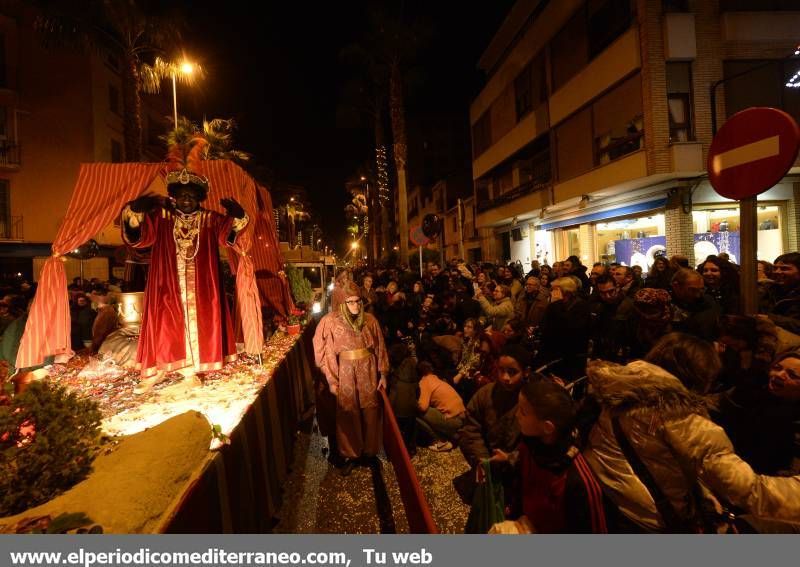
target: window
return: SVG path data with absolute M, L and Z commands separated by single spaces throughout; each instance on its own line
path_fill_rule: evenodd
M 635 75 L 624 82 L 596 101 L 593 106 L 593 127 L 595 150 L 595 165 L 601 165 L 638 150 L 642 147 L 643 137 L 643 117 L 641 87 L 641 80 L 639 75 Z
M 1 140 L 4 145 L 8 139 L 8 108 L 4 106 L 0 106 L 0 142 Z
M 583 8 L 556 34 L 551 43 L 551 49 L 553 90 L 557 90 L 582 69 L 589 62 L 588 49 L 589 45 L 585 10 Z
M 800 65 L 797 60 L 741 60 L 724 62 L 724 76 L 729 79 L 724 86 L 727 116 L 731 116 L 739 111 L 752 106 L 768 106 L 780 108 L 793 116 L 796 120 L 800 120 L 800 89 L 785 87 L 786 82 L 796 73 Z
M 662 8 L 665 13 L 676 12 L 689 12 L 689 4 L 688 0 L 662 0 Z
M 693 140 L 692 92 L 691 63 L 687 62 L 668 62 L 666 66 L 667 78 L 667 91 L 670 133 L 670 142 L 684 142 Z
M 120 70 L 119 58 L 113 54 L 109 53 L 106 56 L 106 61 L 110 68 L 116 71 Z
M 6 39 L 4 34 L 0 33 L 0 87 L 7 87 L 7 66 Z
M 488 180 L 484 179 L 480 179 L 475 182 L 476 183 L 475 187 L 476 201 L 477 204 L 488 202 L 491 197 L 489 187 Z
M 623 217 L 596 223 L 594 237 L 597 257 L 601 262 L 618 262 L 626 266 L 632 266 L 639 265 L 646 272 L 652 266 L 655 257 L 666 253 L 666 230 L 665 217 L 663 213 L 654 211 L 644 216 L 635 216 Z
M 109 109 L 114 113 L 120 115 L 120 109 L 119 90 L 113 85 L 109 85 L 108 91 L 109 97 Z
M 740 262 L 739 211 L 737 204 L 720 203 L 713 205 L 696 205 L 692 212 L 695 260 L 699 261 L 712 254 L 727 252 L 733 262 Z M 785 251 L 783 236 L 783 219 L 785 213 L 780 205 L 774 205 L 759 202 L 757 208 L 757 259 L 771 262 Z
M 600 53 L 629 28 L 632 22 L 633 14 L 631 7 L 631 0 L 589 0 L 587 7 L 588 14 L 589 52 L 590 59 L 596 56 Z
M 594 164 L 592 142 L 592 109 L 587 107 L 570 118 L 557 127 L 556 134 L 558 173 L 558 179 L 563 181 L 577 176 L 590 170 Z
M 111 163 L 120 163 L 123 161 L 122 152 L 122 144 L 116 140 L 111 139 Z
M 537 108 L 546 101 L 547 97 L 546 72 L 545 57 L 544 52 L 540 52 L 533 60 L 526 65 L 515 80 L 514 85 L 515 95 L 516 117 L 518 122 L 531 111 Z
M 10 185 L 8 180 L 0 180 L 0 238 L 11 238 L 11 225 L 10 202 Z
M 798 7 L 797 0 L 720 0 L 720 12 L 733 11 L 797 11 Z
M 494 186 L 495 190 L 494 193 L 496 197 L 510 191 L 514 188 L 513 183 L 513 170 L 511 164 L 505 164 L 496 169 L 494 176 Z
M 532 72 L 530 63 L 524 67 L 524 68 L 514 81 L 515 95 L 515 102 L 517 121 L 519 121 L 533 109 L 531 86 L 532 86 L 531 76 Z
M 490 147 L 492 142 L 491 133 L 491 123 L 489 110 L 484 112 L 484 113 L 473 126 L 473 156 L 476 158 L 485 152 Z

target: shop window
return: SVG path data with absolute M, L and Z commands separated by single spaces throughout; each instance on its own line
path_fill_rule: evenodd
M 590 170 L 594 166 L 592 143 L 592 117 L 591 108 L 585 108 L 558 126 L 556 130 L 556 138 L 558 162 L 558 179 L 563 181 L 580 175 Z
M 484 153 L 492 144 L 490 112 L 487 109 L 484 113 L 473 126 L 473 156 L 476 158 Z
M 595 224 L 595 242 L 597 249 L 597 257 L 604 263 L 618 262 L 627 266 L 640 265 L 645 272 L 652 266 L 655 257 L 666 253 L 665 219 L 664 213 L 656 213 L 643 216 L 615 219 Z
M 588 15 L 589 43 L 589 59 L 593 58 L 601 52 L 630 27 L 633 15 L 631 4 L 631 0 L 589 0 L 587 7 Z
M 667 91 L 670 133 L 670 142 L 684 142 L 694 140 L 693 127 L 691 62 L 668 62 L 666 66 L 667 76 Z
M 712 208 L 695 208 L 692 213 L 694 232 L 694 250 L 695 258 L 698 263 L 710 255 L 717 255 L 722 252 L 727 252 L 734 263 L 740 263 L 740 230 L 738 205 L 720 206 Z M 757 259 L 771 261 L 779 255 L 784 253 L 782 215 L 781 207 L 777 205 L 759 205 L 757 209 Z
M 641 83 L 639 75 L 635 75 L 598 100 L 593 107 L 593 125 L 595 152 L 595 165 L 601 165 L 643 148 L 643 138 L 644 134 L 642 108 Z

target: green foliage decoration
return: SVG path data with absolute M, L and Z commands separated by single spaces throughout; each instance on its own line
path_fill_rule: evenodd
M 296 303 L 308 305 L 314 300 L 314 291 L 310 280 L 304 277 L 302 270 L 293 266 L 288 265 L 285 271 L 290 283 L 292 294 Z
M 72 487 L 88 475 L 100 445 L 101 432 L 100 428 L 101 414 L 96 402 L 79 396 L 62 386 L 46 381 L 35 381 L 21 394 L 13 398 L 8 405 L 0 406 L 0 516 L 12 515 L 43 503 Z

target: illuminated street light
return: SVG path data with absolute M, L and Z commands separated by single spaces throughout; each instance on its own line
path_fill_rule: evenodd
M 177 129 L 178 120 L 177 105 L 177 81 L 179 76 L 184 83 L 189 84 L 193 82 L 194 78 L 202 76 L 202 67 L 185 59 L 179 63 L 165 61 L 157 57 L 154 65 L 162 76 L 169 74 L 171 76 L 173 89 L 173 115 L 175 128 Z
M 358 243 L 354 241 L 351 245 L 351 249 L 355 250 L 359 247 Z

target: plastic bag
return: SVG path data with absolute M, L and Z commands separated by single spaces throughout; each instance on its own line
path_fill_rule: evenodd
M 475 490 L 470 511 L 465 528 L 465 533 L 474 534 L 486 534 L 494 524 L 505 521 L 504 508 L 504 491 L 501 479 L 493 480 L 489 459 L 483 459 L 479 466 L 483 469 L 484 479 L 476 483 Z

